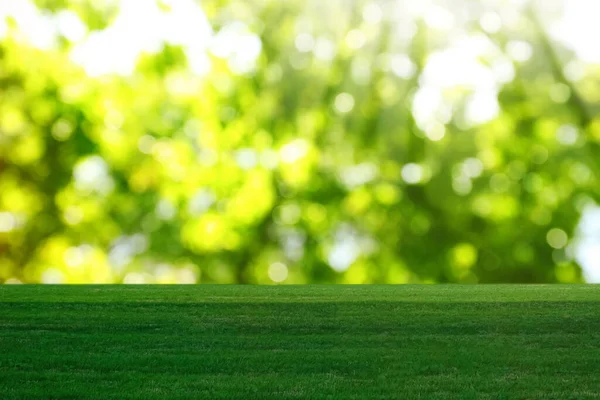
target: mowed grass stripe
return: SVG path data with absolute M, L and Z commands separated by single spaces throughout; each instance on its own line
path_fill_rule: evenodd
M 591 285 L 534 285 L 446 286 L 16 286 L 0 286 L 0 399 L 192 399 L 199 398 L 278 399 L 305 398 L 324 399 L 369 398 L 478 399 L 600 399 L 600 287 Z

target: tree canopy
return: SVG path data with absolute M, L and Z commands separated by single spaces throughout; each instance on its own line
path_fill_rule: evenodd
M 134 1 L 40 0 L 0 4 L 0 282 L 152 282 L 285 283 L 582 282 L 573 241 L 582 212 L 600 198 L 599 64 L 559 34 L 566 2 L 491 1 L 218 1 Z

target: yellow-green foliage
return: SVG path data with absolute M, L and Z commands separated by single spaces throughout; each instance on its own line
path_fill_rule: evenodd
M 61 29 L 47 47 L 27 38 L 24 20 L 0 10 L 0 186 L 0 282 L 208 282 L 295 283 L 318 282 L 581 282 L 581 271 L 573 256 L 573 237 L 583 207 L 599 197 L 600 118 L 594 115 L 599 72 L 581 62 L 580 78 L 572 79 L 563 72 L 578 56 L 544 33 L 543 24 L 524 17 L 499 30 L 455 20 L 452 30 L 418 14 L 402 25 L 393 18 L 410 18 L 390 2 L 325 2 L 207 1 L 194 8 L 192 2 L 159 2 L 157 14 L 168 15 L 188 5 L 206 17 L 207 37 L 169 39 L 139 53 L 128 72 L 93 72 L 75 57 L 82 42 L 118 24 L 128 2 L 60 1 L 44 0 L 31 7 L 33 13 L 83 22 L 83 33 Z M 113 54 L 97 55 L 119 62 L 128 58 L 116 47 Z M 497 106 L 487 104 L 482 91 L 497 91 Z M 130 44 L 135 34 L 133 26 L 118 39 Z M 201 54 L 190 43 L 208 43 Z M 474 21 L 484 17 L 472 10 Z

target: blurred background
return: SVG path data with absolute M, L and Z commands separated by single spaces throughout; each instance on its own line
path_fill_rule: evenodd
M 600 282 L 600 74 L 600 2 L 593 0 L 389 0 L 203 1 L 185 0 L 8 0 L 0 2 L 0 283 L 375 283 Z

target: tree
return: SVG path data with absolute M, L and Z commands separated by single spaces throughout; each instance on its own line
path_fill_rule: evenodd
M 136 17 L 141 25 L 127 28 L 134 3 L 45 1 L 38 1 L 34 14 L 42 21 L 59 21 L 53 44 L 37 43 L 18 14 L 11 14 L 0 44 L 0 280 L 16 279 L 26 282 L 312 282 L 378 283 L 431 282 L 578 282 L 583 280 L 570 243 L 583 208 L 598 199 L 600 120 L 596 116 L 595 93 L 584 89 L 599 78 L 591 67 L 578 79 L 572 71 L 580 63 L 573 52 L 548 36 L 546 22 L 555 18 L 540 11 L 515 17 L 507 7 L 467 8 L 455 12 L 436 4 L 422 12 L 404 3 L 358 2 L 349 8 L 346 2 L 208 2 L 199 7 L 194 1 L 145 3 Z M 179 32 L 193 26 L 199 37 Z M 116 43 L 105 55 L 97 52 Z

